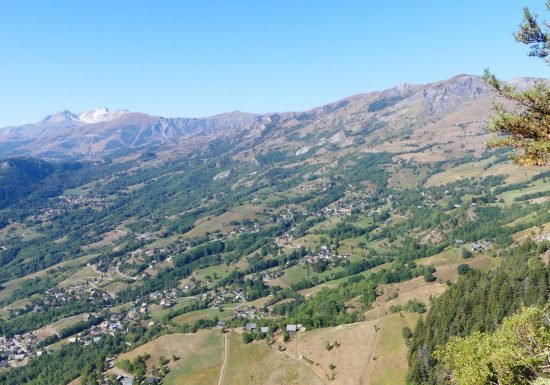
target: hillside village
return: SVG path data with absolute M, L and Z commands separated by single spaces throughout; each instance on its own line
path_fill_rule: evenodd
M 11 163 L 1 170 L 12 172 L 41 167 L 54 173 L 33 185 L 35 195 L 22 196 L 0 211 L 0 331 L 0 378 L 38 371 L 41 365 L 55 366 L 61 353 L 82 367 L 66 369 L 69 385 L 175 383 L 176 379 L 191 383 L 204 375 L 203 383 L 251 383 L 245 372 L 262 383 L 268 373 L 277 373 L 284 383 L 293 383 L 288 373 L 295 373 L 301 384 L 344 383 L 402 384 L 407 373 L 407 350 L 417 324 L 452 287 L 476 274 L 489 274 L 507 263 L 514 251 L 530 247 L 529 255 L 545 255 L 550 232 L 548 169 L 523 170 L 513 166 L 504 150 L 488 150 L 479 143 L 486 138 L 485 113 L 490 99 L 477 77 L 459 76 L 442 83 L 391 90 L 396 99 L 380 94 L 363 95 L 308 113 L 254 117 L 238 136 L 223 139 L 199 138 L 184 145 L 173 142 L 115 153 L 110 160 L 70 164 L 71 175 L 33 159 Z M 429 110 L 417 97 L 424 91 L 454 98 Z M 51 176 L 60 187 L 57 191 L 41 190 Z M 478 118 L 469 116 L 473 102 L 480 109 Z M 241 353 L 251 370 L 239 369 Z M 398 362 L 388 380 L 386 366 Z M 354 351 L 366 352 L 361 363 Z M 528 266 L 544 269 L 534 260 Z
M 357 250 L 342 252 L 342 243 L 337 239 L 311 247 L 304 243 L 304 231 L 299 229 L 304 218 L 313 218 L 314 223 L 342 223 L 352 218 L 377 218 L 388 226 L 411 215 L 411 210 L 433 209 L 453 196 L 449 190 L 425 190 L 420 192 L 418 204 L 412 208 L 401 205 L 399 196 L 394 193 L 380 194 L 373 191 L 360 191 L 350 183 L 341 198 L 311 211 L 297 205 L 286 207 L 281 210 L 266 209 L 254 220 L 236 221 L 205 233 L 201 239 L 180 237 L 162 247 L 154 246 L 161 236 L 153 232 L 135 233 L 134 237 L 137 247 L 122 254 L 107 258 L 101 256 L 86 264 L 90 276 L 82 275 L 74 283 L 46 290 L 23 308 L 6 307 L 11 317 L 17 317 L 29 313 L 40 313 L 72 303 L 92 304 L 91 310 L 100 309 L 105 310 L 84 312 L 70 336 L 65 330 L 51 334 L 39 329 L 3 338 L 0 342 L 1 367 L 19 367 L 26 364 L 31 357 L 38 357 L 58 349 L 59 344 L 77 344 L 87 347 L 100 342 L 105 335 L 125 334 L 136 328 L 174 327 L 155 314 L 160 313 L 173 317 L 202 309 L 211 309 L 218 312 L 226 308 L 224 319 L 215 318 L 211 326 L 227 330 L 236 330 L 240 333 L 259 333 L 264 336 L 273 333 L 269 325 L 258 326 L 258 321 L 276 320 L 278 316 L 272 312 L 278 284 L 292 268 L 310 271 L 310 267 L 332 270 L 350 263 L 350 259 L 357 260 Z M 282 223 L 287 230 L 264 241 L 275 256 L 294 251 L 296 257 L 286 260 L 284 265 L 264 268 L 244 275 L 241 282 L 260 282 L 269 304 L 261 306 L 253 305 L 239 281 L 225 283 L 223 278 L 193 274 L 180 285 L 170 289 L 150 291 L 147 295 L 135 298 L 123 311 L 119 311 L 118 290 L 109 290 L 115 281 L 124 287 L 153 279 L 164 269 L 173 267 L 176 259 L 198 245 L 213 242 L 229 242 L 240 237 L 262 234 L 263 229 Z M 452 247 L 478 254 L 489 252 L 493 246 L 490 240 L 467 241 L 455 238 Z M 88 200 L 81 197 L 74 200 L 61 199 L 63 211 L 78 210 L 81 203 L 85 206 L 101 204 L 95 198 Z M 306 187 L 308 194 L 327 198 L 339 184 L 331 183 Z M 485 205 L 472 202 L 466 207 L 465 218 L 475 218 L 475 212 Z M 308 329 L 302 325 L 289 323 L 282 326 L 284 332 L 291 334 Z M 475 192 L 478 188 L 454 187 L 454 196 Z M 107 373 L 116 361 L 110 360 L 103 374 L 104 384 L 112 377 Z M 117 375 L 117 381 L 123 384 L 132 383 L 132 376 Z M 451 209 L 460 210 L 463 205 L 453 204 Z M 61 211 L 53 210 L 50 215 L 60 215 Z

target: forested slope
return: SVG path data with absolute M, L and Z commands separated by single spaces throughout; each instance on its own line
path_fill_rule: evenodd
M 547 303 L 550 286 L 550 268 L 541 261 L 540 255 L 548 250 L 549 243 L 539 244 L 528 242 L 505 252 L 501 266 L 494 271 L 484 272 L 472 270 L 449 288 L 447 292 L 436 299 L 425 320 L 420 320 L 411 339 L 409 347 L 409 380 L 411 384 L 433 385 L 447 383 L 441 372 L 439 363 L 432 355 L 436 348 L 447 343 L 452 336 L 467 336 L 474 332 L 490 332 L 495 330 L 505 317 L 515 313 L 523 306 L 536 305 L 543 305 Z

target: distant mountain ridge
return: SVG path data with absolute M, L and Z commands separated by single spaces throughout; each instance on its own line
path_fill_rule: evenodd
M 256 115 L 237 112 L 222 114 L 207 118 L 166 118 L 123 110 L 111 111 L 105 108 L 85 111 L 77 115 L 69 111 L 63 111 L 48 116 L 37 123 L 0 129 L 0 155 L 17 155 L 18 153 L 26 155 L 39 155 L 50 152 L 72 154 L 102 153 L 123 148 L 131 148 L 151 144 L 159 144 L 173 141 L 183 137 L 214 134 L 220 131 L 227 133 L 247 127 L 256 119 Z
M 487 120 L 493 98 L 492 92 L 480 77 L 471 75 L 459 75 L 447 80 L 423 85 L 402 84 L 387 90 L 356 95 L 306 111 L 262 114 L 231 112 L 204 118 L 168 118 L 123 110 L 110 111 L 104 107 L 75 114 L 69 111 L 63 111 L 48 116 L 38 123 L 0 129 L 0 156 L 27 155 L 41 156 L 54 154 L 85 156 L 91 154 L 102 154 L 121 149 L 162 144 L 176 144 L 183 140 L 187 142 L 199 137 L 208 140 L 222 137 L 231 138 L 242 144 L 249 140 L 263 139 L 265 145 L 277 145 L 289 140 L 288 135 L 309 138 L 309 143 L 302 143 L 306 147 L 321 146 L 325 143 L 341 146 L 351 143 L 361 136 L 371 145 L 390 140 L 403 139 L 421 127 L 454 118 L 452 125 Z M 534 82 L 533 78 L 518 78 L 509 82 L 521 88 Z M 475 100 L 481 100 L 474 106 L 467 105 Z M 458 118 L 457 111 L 464 108 Z

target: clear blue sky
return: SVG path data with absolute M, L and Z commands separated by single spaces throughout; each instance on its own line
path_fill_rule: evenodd
M 76 112 L 96 107 L 122 108 L 166 116 L 203 116 L 233 110 L 256 112 L 302 110 L 358 93 L 388 88 L 401 82 L 422 83 L 444 79 L 460 73 L 480 74 L 487 65 L 500 77 L 531 76 L 548 77 L 550 66 L 526 56 L 527 48 L 514 42 L 512 35 L 521 19 L 523 5 L 528 5 L 544 18 L 550 18 L 543 8 L 544 0 L 475 0 L 447 1 L 438 0 L 334 1 L 269 0 L 139 1 L 47 1 L 1 0 L 0 5 L 0 126 L 37 121 L 47 114 L 66 109 Z

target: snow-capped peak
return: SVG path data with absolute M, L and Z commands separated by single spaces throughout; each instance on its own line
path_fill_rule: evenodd
M 49 123 L 54 123 L 68 121 L 72 120 L 77 122 L 80 118 L 76 115 L 67 110 L 63 110 L 51 115 L 46 116 L 41 122 L 44 123 L 48 122 Z
M 108 121 L 119 117 L 129 112 L 121 109 L 115 111 L 111 111 L 105 107 L 94 109 L 81 112 L 78 116 L 81 121 L 85 123 L 95 123 L 99 122 Z

